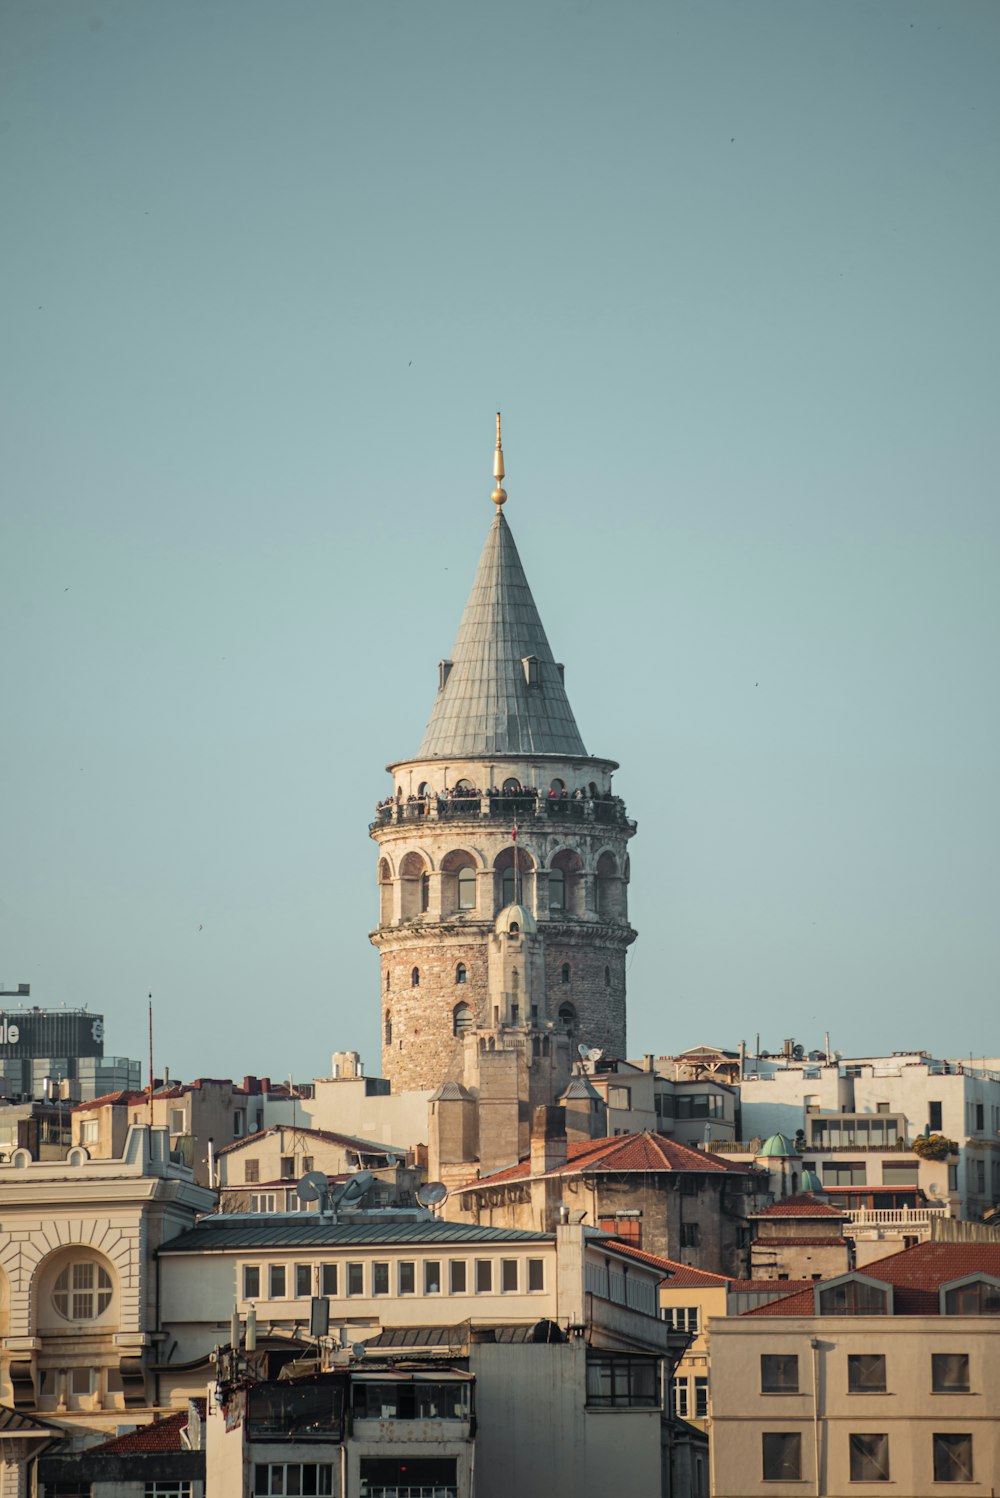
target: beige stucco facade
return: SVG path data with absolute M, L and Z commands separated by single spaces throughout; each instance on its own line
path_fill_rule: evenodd
M 1000 1337 L 995 1318 L 952 1316 L 848 1316 L 802 1317 L 755 1316 L 710 1320 L 708 1330 L 712 1375 L 710 1430 L 713 1498 L 757 1498 L 782 1492 L 822 1494 L 826 1498 L 858 1498 L 888 1492 L 919 1498 L 949 1492 L 993 1494 L 1000 1469 L 1000 1424 L 997 1420 L 996 1391 L 1000 1384 Z M 970 1482 L 945 1483 L 934 1480 L 934 1437 L 940 1435 L 969 1437 L 973 1475 Z M 887 1480 L 865 1481 L 851 1477 L 851 1434 L 886 1436 Z M 797 1437 L 800 1476 L 780 1480 L 763 1476 L 763 1437 L 769 1433 Z M 968 1392 L 933 1393 L 932 1356 L 936 1353 L 968 1355 Z M 762 1393 L 762 1355 L 796 1357 L 798 1393 Z M 884 1356 L 885 1392 L 851 1392 L 850 1356 Z

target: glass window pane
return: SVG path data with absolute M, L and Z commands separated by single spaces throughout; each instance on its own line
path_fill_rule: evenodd
M 938 1482 L 971 1482 L 973 1478 L 972 1445 L 972 1435 L 964 1433 L 958 1434 L 933 1434 L 933 1454 L 934 1480 Z
M 852 1433 L 849 1437 L 850 1469 L 850 1480 L 855 1481 L 889 1481 L 889 1446 L 887 1433 L 874 1433 L 856 1434 Z
M 848 1388 L 850 1392 L 862 1393 L 885 1392 L 886 1386 L 886 1361 L 884 1355 L 874 1354 L 853 1354 L 848 1356 Z
M 801 1438 L 798 1433 L 768 1432 L 762 1435 L 763 1478 L 767 1480 L 799 1480 L 801 1476 Z
M 969 1392 L 969 1354 L 945 1354 L 932 1354 L 932 1387 L 934 1392 Z

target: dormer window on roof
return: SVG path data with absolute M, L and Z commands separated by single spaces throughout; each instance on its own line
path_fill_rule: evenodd
M 940 1307 L 942 1315 L 1000 1315 L 1000 1279 L 991 1275 L 979 1274 L 964 1277 L 940 1286 Z
M 893 1311 L 893 1286 L 858 1272 L 816 1284 L 814 1291 L 815 1315 L 890 1315 Z

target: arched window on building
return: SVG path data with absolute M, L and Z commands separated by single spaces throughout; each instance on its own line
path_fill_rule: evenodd
M 430 881 L 429 874 L 425 872 L 421 875 L 420 886 L 420 907 L 421 913 L 425 913 L 429 907 Z
M 469 1005 L 463 1002 L 457 1005 L 453 1011 L 453 1033 L 454 1037 L 460 1037 L 467 1031 L 472 1028 L 475 1022 L 473 1011 Z
M 465 964 L 461 962 L 457 964 L 455 978 L 455 984 L 465 984 L 467 981 L 467 969 Z
M 624 919 L 623 885 L 614 855 L 605 850 L 599 857 L 596 870 L 596 907 L 598 915 L 605 920 L 616 921 Z
M 552 868 L 549 872 L 548 880 L 549 902 L 550 911 L 563 911 L 566 907 L 566 879 L 564 870 L 560 868 Z
M 562 1028 L 569 1034 L 574 1033 L 576 1026 L 577 1019 L 576 1012 L 573 1006 L 569 1003 L 565 1003 L 558 1009 L 558 1021 Z
M 514 867 L 510 866 L 502 871 L 502 890 L 501 894 L 502 908 L 514 903 L 516 896 L 516 876 Z
M 569 984 L 571 975 L 570 965 L 567 963 L 562 964 L 560 976 L 562 984 Z
M 518 779 L 514 777 L 509 777 L 503 781 L 503 792 L 507 795 L 517 795 L 521 794 L 522 788 Z
M 584 915 L 585 884 L 582 859 L 577 851 L 563 848 L 552 857 L 549 873 L 549 911 L 564 912 L 572 916 Z
M 606 965 L 604 971 L 604 981 L 606 989 L 611 987 L 611 972 L 610 967 Z
M 386 1010 L 384 1016 L 384 1044 L 391 1047 L 392 1041 L 392 1019 L 390 1010 Z
M 411 972 L 411 987 L 418 987 L 420 984 L 420 972 L 418 967 L 414 966 Z
M 69 1322 L 91 1321 L 103 1314 L 111 1302 L 113 1289 L 111 1277 L 103 1266 L 90 1260 L 70 1262 L 57 1276 L 53 1288 L 52 1300 L 57 1313 Z
M 379 916 L 381 925 L 391 924 L 392 919 L 392 899 L 393 891 L 391 870 L 388 861 L 384 858 L 379 861 L 378 870 L 379 892 Z
M 420 853 L 412 851 L 405 854 L 399 866 L 400 892 L 400 915 L 403 920 L 411 919 L 426 911 L 429 891 L 429 870 L 427 862 Z
M 391 973 L 387 968 L 385 976 L 385 988 L 387 992 L 391 989 Z
M 446 917 L 455 913 L 475 910 L 477 906 L 477 865 L 475 857 L 469 850 L 460 848 L 450 850 L 441 861 L 441 913 Z

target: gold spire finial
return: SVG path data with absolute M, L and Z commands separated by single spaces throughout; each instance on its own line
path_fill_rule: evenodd
M 504 462 L 501 441 L 501 416 L 498 411 L 496 418 L 496 447 L 495 451 L 493 473 L 497 483 L 491 497 L 498 508 L 503 506 L 507 499 L 507 493 L 503 488 L 501 482 L 505 474 Z

